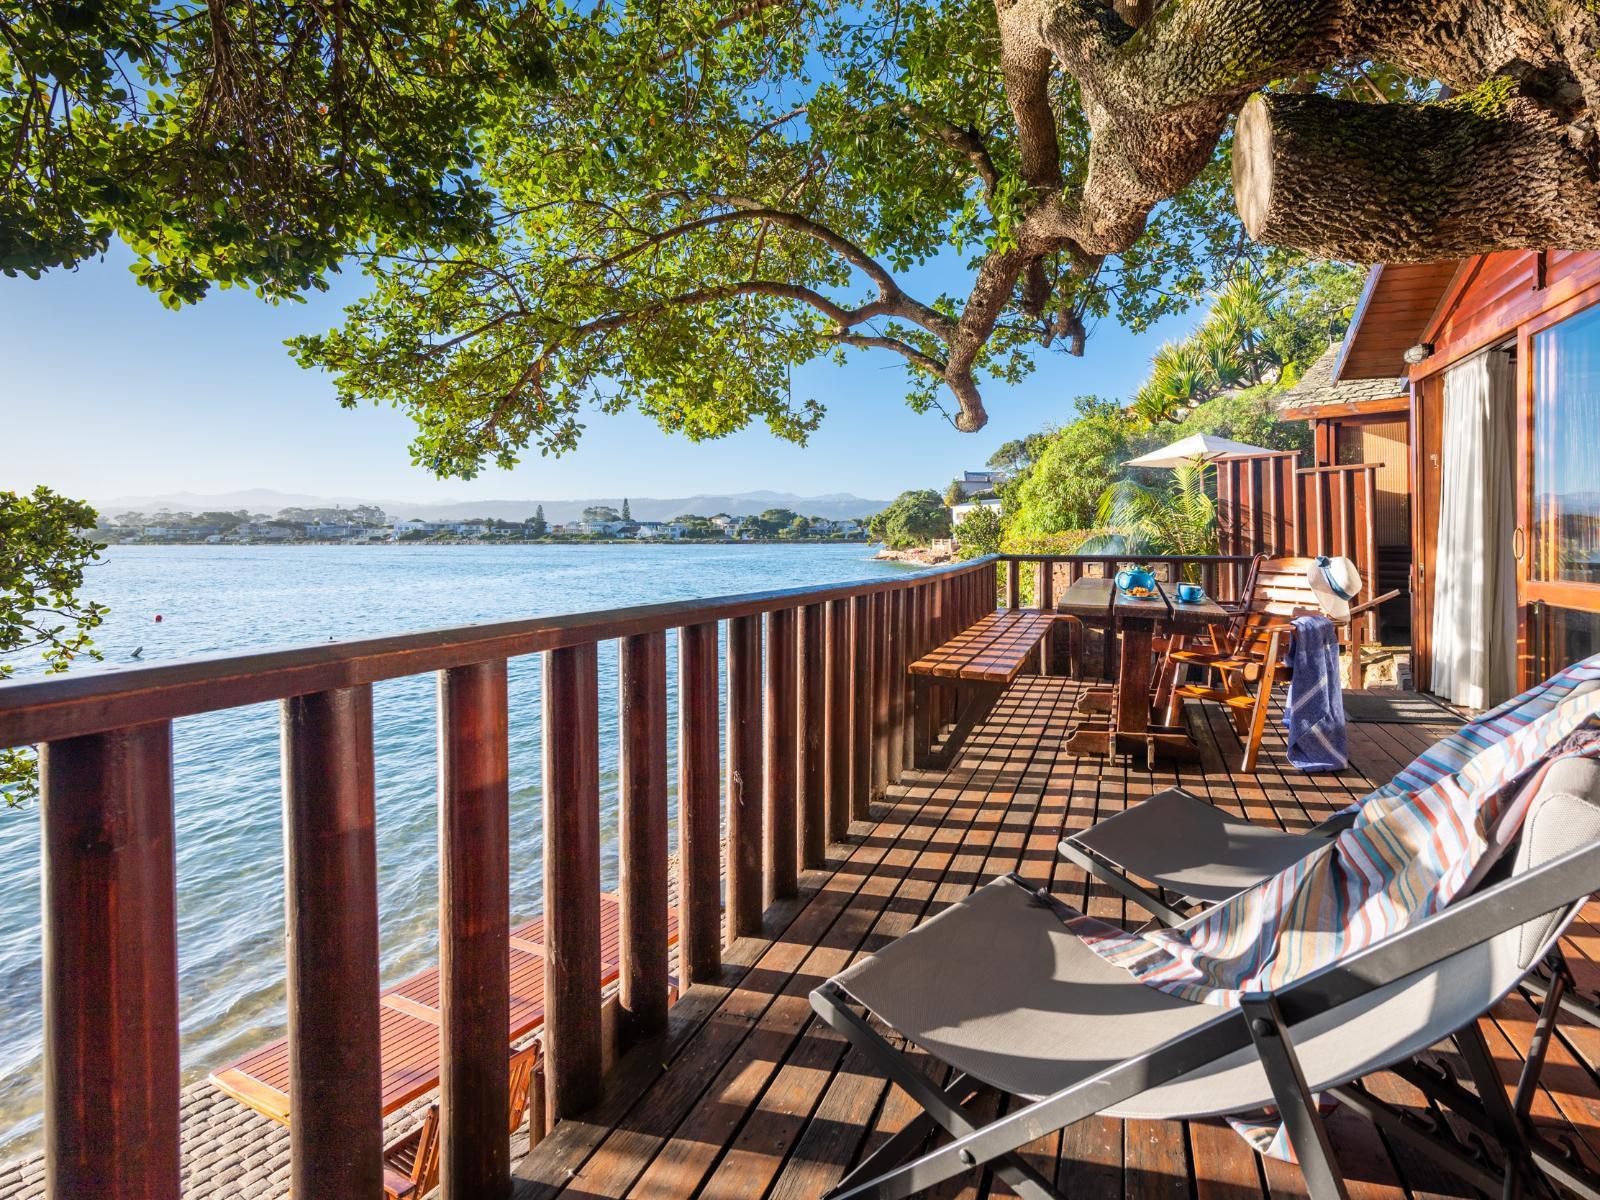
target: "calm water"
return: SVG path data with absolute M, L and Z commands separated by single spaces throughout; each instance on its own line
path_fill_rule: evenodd
M 443 626 L 897 574 L 904 568 L 874 561 L 867 546 L 349 547 L 112 547 L 90 573 L 85 595 L 112 607 L 98 642 L 109 664 L 126 664 L 140 646 L 144 663 L 253 647 L 308 643 Z M 179 720 L 174 732 L 181 1010 L 185 1079 L 194 1079 L 284 1031 L 282 844 L 276 706 L 264 705 Z M 437 910 L 434 681 L 420 676 L 375 687 L 379 886 L 384 980 L 400 978 L 436 961 Z M 28 1152 L 40 1131 L 41 950 L 38 816 L 31 808 L 0 813 L 0 1161 Z M 513 917 L 527 917 L 540 909 L 540 665 L 530 657 L 510 663 Z M 615 883 L 616 654 L 607 644 L 600 655 L 603 868 L 607 885 Z

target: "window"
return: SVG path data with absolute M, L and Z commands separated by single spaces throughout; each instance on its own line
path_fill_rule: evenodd
M 1600 584 L 1600 307 L 1589 309 L 1535 336 L 1531 558 L 1529 576 L 1533 580 Z

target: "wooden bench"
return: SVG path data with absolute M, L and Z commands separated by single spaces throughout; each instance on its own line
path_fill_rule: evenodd
M 947 767 L 973 729 L 986 717 L 1000 696 L 1036 652 L 1051 627 L 1053 617 L 1037 611 L 1015 610 L 989 613 L 908 667 L 915 679 L 918 708 L 926 712 L 928 688 L 937 684 L 955 687 L 958 698 L 955 726 L 936 755 L 931 752 L 926 766 Z

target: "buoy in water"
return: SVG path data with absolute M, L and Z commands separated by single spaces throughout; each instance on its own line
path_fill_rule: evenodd
M 157 623 L 163 622 L 163 616 L 160 614 L 156 614 L 153 620 Z

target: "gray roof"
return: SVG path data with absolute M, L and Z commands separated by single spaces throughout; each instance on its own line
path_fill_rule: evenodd
M 1280 410 L 1294 410 L 1391 398 L 1406 395 L 1409 390 L 1405 379 L 1387 378 L 1334 381 L 1334 372 L 1339 359 L 1340 343 L 1334 343 L 1309 367 L 1296 385 L 1274 399 Z

